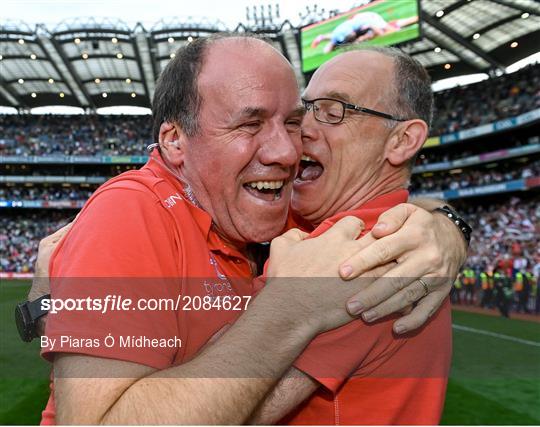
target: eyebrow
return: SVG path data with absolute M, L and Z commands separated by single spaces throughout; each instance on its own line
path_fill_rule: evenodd
M 232 124 L 240 122 L 244 120 L 247 120 L 264 116 L 267 112 L 267 110 L 263 108 L 259 107 L 252 107 L 248 106 L 239 111 L 235 113 L 230 114 L 228 118 L 228 122 Z
M 234 121 L 245 119 L 249 119 L 257 117 L 263 117 L 268 115 L 268 110 L 263 108 L 257 107 L 244 107 L 238 114 L 234 116 Z M 303 105 L 299 105 L 287 115 L 288 117 L 297 116 L 301 116 L 305 115 L 305 109 Z
M 342 101 L 346 103 L 352 103 L 350 97 L 346 94 L 342 92 L 336 91 L 331 91 L 327 93 L 320 96 L 316 98 L 313 98 L 307 97 L 305 91 L 302 95 L 302 100 L 309 100 L 321 98 L 329 98 L 336 99 Z
M 305 107 L 302 105 L 296 107 L 289 115 L 289 117 L 294 116 L 301 116 L 305 115 L 306 111 Z
M 244 107 L 237 116 L 237 118 L 250 118 L 262 116 L 266 114 L 267 110 L 263 108 L 257 107 Z
M 331 98 L 336 98 L 343 101 L 347 103 L 351 103 L 351 100 L 348 95 L 342 92 L 336 91 L 330 91 L 326 96 L 326 97 Z

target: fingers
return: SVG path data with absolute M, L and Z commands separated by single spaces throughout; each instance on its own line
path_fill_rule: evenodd
M 356 241 L 357 242 L 357 246 L 359 251 L 364 249 L 368 247 L 372 244 L 376 242 L 378 240 L 372 235 L 371 231 Z
M 366 311 L 371 310 L 410 284 L 415 278 L 392 277 L 385 275 L 378 279 L 368 288 L 351 297 L 347 303 L 348 311 L 353 315 L 357 316 Z M 392 275 L 394 270 L 391 270 L 388 274 Z
M 442 304 L 447 296 L 447 292 L 433 292 L 421 299 L 411 313 L 401 318 L 394 322 L 393 329 L 396 334 L 403 334 L 417 329 L 426 323 L 429 319 L 438 309 Z
M 337 222 L 321 236 L 329 237 L 338 236 L 347 240 L 355 240 L 360 234 L 365 227 L 364 223 L 361 219 L 352 216 L 348 216 L 341 219 Z
M 345 280 L 354 279 L 357 275 L 353 275 L 354 271 L 350 264 L 354 262 L 351 258 L 342 263 L 339 267 L 339 273 L 342 279 Z M 370 232 L 355 242 L 357 246 L 357 253 L 368 247 L 373 244 L 376 240 Z M 371 275 L 371 277 L 379 277 L 375 275 Z
M 377 223 L 373 228 L 372 232 L 375 238 L 380 238 L 394 233 L 400 229 L 413 212 L 415 212 L 418 208 L 411 204 L 402 203 L 386 211 L 379 216 Z
M 358 315 L 365 311 L 374 308 L 412 283 L 419 277 L 426 277 L 429 273 L 429 266 L 419 260 L 411 259 L 397 265 L 381 277 L 367 289 L 357 294 L 349 299 L 348 304 L 353 303 L 359 310 L 354 314 Z M 398 310 L 408 305 L 404 304 Z M 424 292 L 423 286 L 418 282 Z M 414 300 L 408 304 L 416 301 Z
M 374 242 L 368 247 L 360 251 L 343 263 L 340 267 L 340 274 L 342 278 L 347 279 L 353 278 L 365 272 L 374 268 L 379 265 L 383 265 L 400 258 L 403 253 L 416 248 L 417 242 L 413 239 L 409 239 L 398 234 L 392 234 L 392 235 L 384 237 Z M 417 277 L 420 275 L 416 274 L 413 276 Z
M 279 245 L 283 243 L 289 242 L 299 242 L 307 238 L 310 235 L 296 228 L 292 228 L 280 236 L 272 240 L 271 244 L 274 246 Z
M 427 295 L 424 287 L 418 280 L 410 279 L 412 281 L 402 289 L 381 303 L 365 312 L 361 315 L 363 319 L 368 322 L 372 322 L 382 318 L 388 315 L 402 310 L 410 306 L 423 297 Z
M 360 280 L 363 286 L 362 289 L 366 289 L 379 278 L 390 271 L 397 263 L 393 262 L 382 266 L 376 267 L 376 268 L 365 273 L 355 280 Z M 362 309 L 362 304 L 355 300 L 351 300 L 347 303 L 346 308 L 348 312 L 351 316 L 356 316 Z

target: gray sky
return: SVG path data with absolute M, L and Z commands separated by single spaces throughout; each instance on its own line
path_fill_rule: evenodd
M 119 18 L 132 27 L 139 21 L 148 29 L 162 18 L 195 16 L 219 19 L 229 26 L 233 27 L 240 22 L 245 22 L 246 6 L 275 4 L 279 4 L 281 19 L 288 19 L 294 24 L 299 22 L 298 13 L 305 11 L 306 5 L 312 6 L 317 3 L 318 8 L 346 10 L 355 5 L 362 3 L 362 0 L 287 0 L 262 1 L 258 0 L 224 0 L 220 1 L 200 0 L 182 0 L 176 1 L 154 0 L 150 1 L 134 0 L 94 0 L 90 1 L 72 0 L 2 0 L 2 21 L 9 20 L 26 22 L 32 26 L 37 23 L 45 23 L 50 30 L 64 19 L 89 16 Z

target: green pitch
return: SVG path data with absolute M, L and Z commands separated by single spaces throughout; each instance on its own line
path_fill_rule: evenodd
M 328 60 L 342 52 L 344 48 L 338 48 L 329 53 L 324 53 L 323 50 L 327 42 L 322 42 L 315 48 L 311 48 L 311 43 L 318 35 L 331 33 L 336 26 L 347 20 L 350 15 L 346 15 L 337 19 L 317 25 L 303 31 L 301 44 L 302 50 L 302 69 L 304 73 L 315 69 Z M 401 19 L 417 15 L 417 9 L 416 0 L 392 0 L 374 5 L 362 10 L 363 11 L 372 11 L 377 13 L 388 22 L 394 20 Z M 377 37 L 373 39 L 353 46 L 388 45 L 394 45 L 418 37 L 419 33 L 419 24 L 413 24 L 399 31 L 382 36 Z
M 453 311 L 453 334 L 454 340 L 453 363 L 442 424 L 453 425 L 457 424 L 540 425 L 540 323 L 494 317 L 478 314 Z
M 469 313 L 453 312 L 454 332 L 454 350 L 452 371 L 442 423 L 447 425 L 454 424 L 477 425 L 507 425 L 511 424 L 526 425 L 540 424 L 540 324 L 516 320 L 510 320 Z M 25 299 L 28 289 L 28 281 L 4 281 L 0 282 L 0 424 L 38 424 L 48 396 L 48 385 L 49 365 L 38 357 L 39 343 L 26 344 L 19 341 L 13 321 L 13 310 L 16 303 Z
M 48 387 L 49 365 L 39 357 L 39 342 L 25 343 L 20 340 L 14 323 L 14 309 L 17 303 L 25 300 L 29 286 L 29 281 L 9 281 L 1 279 L 0 284 L 0 424 L 39 424 L 41 413 L 48 397 Z

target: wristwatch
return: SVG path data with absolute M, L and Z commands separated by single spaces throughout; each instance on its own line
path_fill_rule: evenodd
M 468 245 L 470 244 L 472 229 L 469 224 L 452 209 L 447 204 L 442 207 L 434 208 L 434 212 L 439 212 L 445 215 L 456 225 L 463 235 Z
M 28 301 L 18 304 L 15 309 L 15 322 L 21 339 L 26 342 L 30 342 L 39 336 L 37 332 L 37 322 L 40 318 L 48 313 L 48 311 L 42 309 L 41 302 L 46 299 L 50 299 L 50 294 L 47 294 L 31 302 Z

